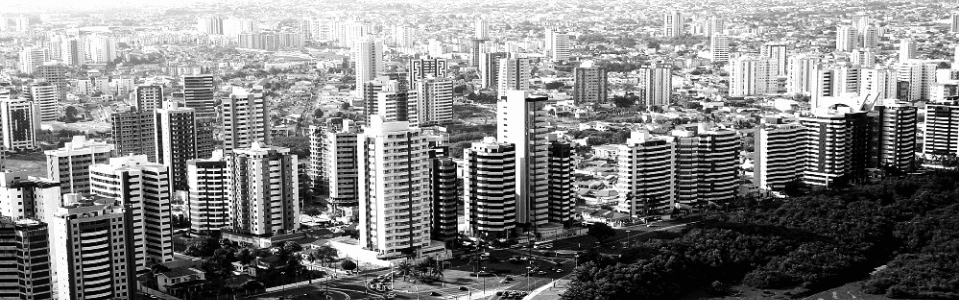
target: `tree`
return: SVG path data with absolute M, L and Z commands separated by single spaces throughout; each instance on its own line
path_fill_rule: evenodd
M 618 95 L 613 97 L 612 100 L 613 104 L 621 108 L 628 108 L 633 106 L 639 101 L 639 97 L 629 92 L 628 94 L 621 96 Z
M 611 237 L 615 236 L 616 232 L 609 225 L 599 222 L 591 224 L 586 235 L 596 238 L 598 242 L 603 242 L 607 239 Z
M 342 111 L 349 111 L 350 109 L 350 104 L 347 102 L 345 102 L 341 104 L 339 108 Z
M 348 260 L 344 260 L 340 263 L 340 267 L 345 270 L 347 271 L 351 271 L 357 268 L 357 264 L 351 260 L 346 259 Z
M 313 113 L 313 117 L 316 119 L 320 119 L 324 116 L 324 112 L 319 108 L 316 108 Z
M 557 81 L 552 81 L 554 82 L 547 83 L 545 86 L 546 89 L 550 90 L 554 90 L 559 89 L 565 87 L 565 83 Z

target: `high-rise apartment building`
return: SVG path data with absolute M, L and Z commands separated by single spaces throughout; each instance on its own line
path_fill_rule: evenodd
M 959 155 L 959 101 L 955 100 L 946 100 L 948 101 L 932 102 L 926 104 L 925 123 L 923 138 L 922 153 L 924 161 L 923 167 L 938 168 L 943 168 L 943 162 L 948 161 Z
M 198 146 L 196 114 L 194 108 L 168 108 L 154 110 L 154 133 L 156 162 L 168 166 L 171 179 L 171 183 L 175 191 L 184 191 L 188 190 L 186 174 L 186 162 L 198 158 Z
M 216 16 L 202 16 L 197 19 L 197 31 L 204 34 L 213 35 L 224 35 L 224 22 L 223 18 Z
M 838 110 L 831 110 L 823 109 L 815 110 L 812 115 L 800 119 L 801 125 L 806 128 L 806 151 L 803 157 L 805 164 L 803 180 L 806 184 L 817 186 L 830 186 L 840 182 L 849 182 L 864 177 L 869 155 L 870 129 L 869 119 L 865 112 L 852 111 L 848 106 Z
M 852 26 L 840 26 L 837 28 L 836 41 L 836 51 L 847 52 L 852 50 L 858 48 L 858 43 L 859 39 L 858 32 L 856 28 Z
M 856 49 L 850 52 L 850 63 L 854 65 L 863 67 L 864 68 L 871 68 L 876 65 L 876 61 L 875 56 L 871 49 L 867 48 L 859 48 L 861 49 Z
M 136 87 L 134 97 L 136 110 L 152 114 L 155 109 L 163 108 L 163 87 L 159 85 L 141 85 Z
M 910 39 L 901 39 L 899 45 L 898 56 L 899 62 L 905 62 L 912 59 L 916 59 L 917 47 L 915 42 Z
M 757 95 L 772 94 L 777 92 L 777 86 L 775 78 L 776 67 L 776 61 L 772 59 L 754 56 L 750 55 L 746 55 L 732 60 L 730 63 L 731 66 L 729 95 L 733 97 L 739 97 L 753 95 Z
M 575 104 L 594 103 L 604 103 L 607 101 L 608 89 L 607 72 L 605 68 L 594 65 L 590 60 L 582 63 L 580 66 L 574 69 L 574 76 L 573 99 Z
M 230 150 L 249 147 L 253 142 L 258 141 L 264 143 L 269 143 L 270 139 L 267 103 L 263 100 L 263 91 L 259 89 L 248 90 L 241 88 L 234 87 L 232 93 L 229 98 L 223 99 L 222 105 L 223 135 L 224 150 Z
M 5 253 L 0 258 L 0 271 L 4 276 L 0 283 L 0 298 L 7 299 L 40 300 L 53 299 L 53 286 L 50 254 L 51 250 L 48 225 L 34 220 L 22 220 L 16 221 L 5 219 L 0 219 L 0 252 Z
M 888 99 L 878 98 L 868 113 L 871 123 L 872 140 L 869 146 L 870 153 L 867 167 L 874 168 L 881 168 L 902 174 L 914 171 L 916 162 L 918 110 L 912 103 L 899 101 L 895 99 Z
M 481 85 L 482 88 L 497 88 L 499 80 L 499 64 L 500 60 L 508 57 L 508 53 L 504 52 L 493 52 L 487 53 L 480 57 L 479 73 L 482 84 Z
M 0 173 L 0 216 L 6 217 L 13 220 L 32 219 L 43 220 L 47 213 L 45 204 L 52 203 L 59 203 L 60 199 L 60 183 L 48 179 L 29 176 L 27 171 L 5 171 Z
M 55 281 L 58 285 L 57 299 L 133 299 L 136 287 L 136 270 L 132 239 L 133 235 L 128 216 L 123 207 L 116 199 L 98 197 L 91 199 L 82 199 L 78 194 L 65 194 L 63 205 L 56 210 L 49 226 Z
M 711 16 L 706 20 L 705 25 L 704 32 L 706 36 L 712 36 L 715 34 L 723 34 L 725 30 L 725 26 L 724 19 L 716 16 Z
M 453 81 L 448 79 L 441 79 L 427 78 L 412 82 L 413 86 L 408 96 L 408 103 L 407 112 L 410 125 L 420 127 L 448 124 L 453 122 Z
M 23 98 L 13 98 L 0 95 L 0 134 L 2 134 L 2 147 L 6 150 L 31 150 L 37 148 L 36 139 L 36 135 L 40 128 L 40 118 L 39 105 Z
M 228 187 L 226 161 L 214 154 L 213 158 L 207 159 L 188 160 L 187 165 L 189 196 L 187 203 L 188 209 L 187 213 L 191 232 L 197 234 L 214 234 L 229 225 L 228 211 L 229 203 L 226 192 Z
M 154 111 L 129 110 L 127 111 L 114 111 L 110 116 L 111 130 L 116 156 L 123 156 L 137 154 L 146 154 L 151 162 L 156 162 Z
M 816 67 L 821 62 L 818 56 L 810 54 L 801 54 L 789 58 L 788 69 L 789 67 L 787 86 L 787 93 L 796 95 L 800 94 L 805 95 L 809 95 L 815 90 L 816 78 Z
M 353 58 L 355 62 L 355 79 L 358 84 L 365 83 L 372 80 L 384 70 L 383 53 L 383 42 L 372 37 L 367 37 L 357 42 L 353 48 Z M 365 92 L 361 89 L 361 93 Z
M 549 142 L 548 151 L 548 177 L 549 189 L 548 193 L 549 197 L 549 218 L 550 222 L 561 223 L 572 219 L 575 202 L 572 177 L 573 169 L 573 149 L 571 144 L 562 141 L 554 140 Z
M 408 65 L 408 74 L 407 79 L 411 82 L 428 78 L 447 78 L 447 62 L 445 59 L 435 58 L 421 58 L 419 59 L 411 59 Z
M 896 97 L 902 100 L 911 101 L 932 99 L 929 94 L 931 85 L 935 82 L 936 71 L 938 63 L 933 61 L 909 60 L 911 61 L 901 61 L 895 65 L 898 82 L 903 82 L 907 83 L 904 97 Z
M 29 92 L 28 96 L 30 101 L 35 105 L 38 110 L 39 122 L 50 122 L 57 121 L 60 115 L 59 98 L 59 94 L 57 86 L 45 82 L 43 83 L 34 84 L 29 86 Z
M 739 165 L 740 137 L 735 130 L 718 127 L 708 127 L 703 123 L 681 127 L 670 132 L 675 138 L 676 149 L 675 160 L 675 199 L 678 203 L 695 207 L 728 203 L 737 195 L 739 186 Z
M 455 238 L 458 233 L 458 190 L 457 165 L 448 155 L 448 148 L 444 146 L 437 146 L 432 148 L 428 151 L 430 174 L 429 172 L 431 212 L 431 239 L 436 240 L 450 240 Z
M 520 90 L 511 90 L 501 99 L 497 103 L 497 142 L 514 144 L 516 156 L 517 223 L 530 224 L 534 230 L 538 226 L 545 225 L 548 221 L 549 194 L 548 187 L 548 167 L 547 115 L 544 109 L 547 100 L 547 96 L 532 95 Z
M 211 119 L 216 117 L 215 108 L 214 89 L 215 91 L 213 75 L 183 75 L 183 94 L 185 106 L 196 111 L 197 118 L 206 118 Z M 150 104 L 144 103 L 145 108 Z M 158 105 L 154 108 L 163 108 Z M 153 90 L 154 94 L 157 91 Z
M 773 60 L 774 67 L 774 76 L 786 76 L 788 71 L 788 44 L 774 43 L 772 44 L 764 44 L 761 48 L 761 56 Z
M 550 36 L 547 57 L 554 61 L 565 61 L 569 60 L 571 48 L 571 37 L 569 34 L 549 31 L 546 34 Z
M 66 64 L 70 66 L 80 66 L 86 63 L 85 52 L 85 48 L 83 44 L 83 40 L 78 38 L 70 38 L 62 41 L 61 46 L 61 60 Z
M 517 217 L 517 183 L 516 176 L 517 166 L 516 161 L 517 157 L 514 144 L 505 143 L 496 143 L 494 138 L 489 137 L 482 142 L 473 143 L 471 147 L 464 150 L 464 168 L 463 182 L 464 214 L 467 226 L 467 235 L 486 238 L 507 238 L 510 232 L 515 230 Z
M 173 260 L 172 216 L 170 178 L 167 166 L 149 162 L 145 154 L 111 158 L 108 164 L 95 164 L 90 167 L 91 194 L 115 199 L 122 205 L 127 216 L 126 229 L 132 232 L 133 248 L 127 249 L 134 252 L 136 270 L 142 273 L 154 264 L 168 262 Z
M 956 33 L 959 32 L 959 14 L 954 13 L 950 15 L 950 32 Z
M 654 137 L 645 132 L 633 131 L 625 145 L 616 145 L 619 178 L 614 188 L 620 197 L 620 202 L 616 209 L 620 212 L 627 213 L 632 217 L 642 217 L 655 212 L 671 210 L 674 206 L 675 196 L 675 184 L 674 180 L 675 168 L 675 156 L 676 150 L 674 137 Z
M 895 69 L 887 68 L 867 68 L 861 70 L 861 80 L 859 94 L 861 96 L 873 96 L 879 99 L 884 99 L 895 98 L 897 94 L 897 73 Z
M 859 29 L 860 41 L 860 46 L 863 48 L 875 50 L 880 50 L 878 45 L 881 38 L 879 34 L 879 28 L 872 26 L 868 26 L 863 28 Z
M 185 75 L 183 78 L 184 86 L 183 91 L 185 107 L 189 108 L 193 108 L 195 112 L 195 120 L 196 158 L 206 158 L 211 156 L 216 144 L 214 137 L 214 125 L 217 119 L 215 100 L 214 93 L 215 88 L 212 75 Z
M 805 165 L 804 159 L 807 136 L 806 129 L 797 123 L 784 123 L 782 119 L 768 119 L 754 129 L 753 184 L 763 191 L 782 190 L 789 183 L 801 179 Z
M 330 120 L 326 126 L 311 126 L 310 131 L 311 148 L 310 157 L 311 167 L 309 173 L 314 189 L 318 194 L 328 196 L 328 200 L 334 208 L 347 207 L 354 207 L 358 205 L 358 175 L 357 128 L 353 127 L 350 120 L 338 120 L 343 123 L 335 124 Z
M 46 49 L 40 48 L 30 47 L 26 47 L 20 51 L 19 55 L 19 59 L 20 71 L 27 74 L 33 74 L 38 67 L 48 60 L 48 54 Z
M 58 101 L 66 99 L 66 94 L 70 87 L 69 83 L 67 81 L 67 73 L 69 69 L 68 65 L 66 65 L 60 62 L 47 62 L 37 67 L 34 73 L 35 78 L 41 79 L 46 82 L 56 86 L 57 91 Z
M 430 244 L 429 162 L 426 138 L 418 129 L 409 127 L 406 121 L 386 122 L 382 116 L 376 116 L 358 137 L 358 177 L 360 181 L 358 188 L 360 245 L 379 254 L 383 258 L 401 257 L 409 251 L 422 249 Z
M 679 11 L 675 10 L 672 10 L 664 12 L 663 17 L 663 23 L 662 28 L 663 36 L 667 38 L 677 37 L 683 35 L 684 31 L 684 20 L 682 15 Z
M 497 92 L 500 97 L 506 96 L 509 91 L 516 90 L 524 91 L 529 90 L 530 86 L 529 82 L 532 70 L 529 58 L 520 58 L 515 56 L 515 54 L 511 54 L 509 58 L 503 58 L 499 60 L 498 70 L 499 72 L 497 86 Z
M 665 107 L 669 105 L 671 101 L 672 91 L 672 69 L 668 66 L 660 65 L 644 66 L 639 71 L 639 88 L 642 89 L 642 98 L 640 99 L 648 111 L 653 109 L 653 107 Z
M 475 39 L 482 40 L 489 40 L 489 21 L 482 19 L 477 19 L 474 25 L 475 34 L 474 35 Z
M 114 150 L 114 146 L 105 142 L 86 141 L 85 136 L 74 136 L 71 142 L 65 143 L 64 147 L 56 150 L 48 150 L 44 152 L 46 156 L 47 177 L 54 181 L 59 182 L 63 193 L 69 193 L 86 194 L 90 192 L 90 180 L 89 173 L 91 165 L 98 164 L 107 163 Z
M 727 35 L 719 33 L 715 33 L 710 36 L 710 50 L 711 60 L 713 63 L 717 63 L 728 62 L 730 58 L 730 53 L 729 38 Z
M 229 226 L 235 233 L 257 236 L 294 233 L 298 230 L 300 213 L 297 157 L 287 148 L 265 145 L 255 141 L 250 148 L 237 149 L 226 154 L 229 209 L 230 222 Z

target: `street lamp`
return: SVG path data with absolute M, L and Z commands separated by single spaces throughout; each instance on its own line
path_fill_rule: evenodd
M 578 268 L 578 263 L 579 253 L 576 253 L 574 257 L 575 257 L 574 262 L 575 265 L 574 268 Z
M 527 266 L 527 292 L 530 292 L 530 275 L 532 267 L 531 266 Z
M 484 295 L 486 292 L 486 279 L 487 279 L 485 275 L 486 271 L 485 271 L 487 267 L 484 266 L 483 268 L 483 272 L 484 276 L 483 275 L 484 289 Z

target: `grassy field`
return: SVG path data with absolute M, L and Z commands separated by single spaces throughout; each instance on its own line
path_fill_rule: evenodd
M 12 171 L 25 171 L 28 176 L 46 177 L 46 156 L 41 152 L 36 152 L 34 153 L 24 153 L 8 154 L 5 159 L 6 169 Z

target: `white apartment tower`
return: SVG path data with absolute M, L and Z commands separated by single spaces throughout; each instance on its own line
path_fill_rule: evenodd
M 311 168 L 309 174 L 315 191 L 322 195 L 328 196 L 328 200 L 335 208 L 344 207 L 353 207 L 357 206 L 358 188 L 358 166 L 357 139 L 358 133 L 356 128 L 352 126 L 350 120 L 339 120 L 344 123 L 334 125 L 332 121 L 323 127 L 311 126 L 310 131 L 311 148 L 310 159 Z
M 776 43 L 777 44 L 766 44 L 762 45 L 761 50 L 761 56 L 767 58 L 772 59 L 774 62 L 775 69 L 773 74 L 776 76 L 783 76 L 787 75 L 788 70 L 787 65 L 788 67 L 788 45 Z
M 949 160 L 959 155 L 959 101 L 953 100 L 949 101 L 932 102 L 926 104 L 925 123 L 922 155 L 927 162 L 923 166 L 937 168 L 942 168 L 942 162 Z
M 534 227 L 546 224 L 548 220 L 548 207 L 549 203 L 548 186 L 548 150 L 546 113 L 543 109 L 548 97 L 528 95 L 525 91 L 512 90 L 507 92 L 506 97 L 499 100 L 497 104 L 497 142 L 502 143 L 507 143 L 515 145 L 516 160 L 517 223 L 529 223 Z
M 738 192 L 739 184 L 739 165 L 740 137 L 735 130 L 717 127 L 708 127 L 704 124 L 696 124 L 679 128 L 670 132 L 676 139 L 675 169 L 676 201 L 684 205 L 699 206 L 722 204 L 732 201 Z
M 662 28 L 663 36 L 667 38 L 677 37 L 683 35 L 684 29 L 684 20 L 682 15 L 679 11 L 675 10 L 672 10 L 664 12 L 663 17 L 663 26 Z
M 530 86 L 529 82 L 532 70 L 529 58 L 519 58 L 515 56 L 517 54 L 510 54 L 509 58 L 503 58 L 499 60 L 498 69 L 499 73 L 498 75 L 497 90 L 499 97 L 506 96 L 509 91 L 516 90 L 524 91 L 529 90 Z
M 910 39 L 901 39 L 899 45 L 898 56 L 899 62 L 907 62 L 908 60 L 915 59 L 917 51 L 917 46 L 915 42 Z
M 65 143 L 64 147 L 56 150 L 49 150 L 45 151 L 47 171 L 47 177 L 54 181 L 59 182 L 63 193 L 69 193 L 86 194 L 90 192 L 90 178 L 89 173 L 91 165 L 98 164 L 108 163 L 114 149 L 114 146 L 105 142 L 87 141 L 85 136 L 74 136 L 71 142 Z
M 146 154 L 111 158 L 108 164 L 98 164 L 90 166 L 91 194 L 118 200 L 130 219 L 127 229 L 133 232 L 135 265 L 138 272 L 146 271 L 152 264 L 168 262 L 173 260 L 172 216 L 170 178 L 167 166 L 148 162 Z
M 36 135 L 40 128 L 40 112 L 39 105 L 23 98 L 11 98 L 0 95 L 0 128 L 0 133 L 2 133 L 2 147 L 6 150 L 31 150 L 36 148 Z
M 41 66 L 45 62 L 48 60 L 48 54 L 46 49 L 30 47 L 26 47 L 20 51 L 19 56 L 20 71 L 27 74 L 33 74 L 37 67 Z
M 448 79 L 442 79 L 426 78 L 414 82 L 408 100 L 408 119 L 411 126 L 422 127 L 453 123 L 453 81 Z
M 902 82 L 908 82 L 908 88 L 905 96 L 902 100 L 910 101 L 923 100 L 928 100 L 931 98 L 929 94 L 931 85 L 935 82 L 937 63 L 932 61 L 909 60 L 900 62 L 895 65 L 897 77 L 897 81 Z
M 650 65 L 652 66 L 642 67 L 639 71 L 639 88 L 642 89 L 642 98 L 643 104 L 646 108 L 650 112 L 654 107 L 667 107 L 670 103 L 672 92 L 672 71 L 669 66 L 661 65 Z
M 195 234 L 210 234 L 216 232 L 229 225 L 228 210 L 229 203 L 226 193 L 228 187 L 226 161 L 219 157 L 216 151 L 213 158 L 192 160 L 187 162 L 189 197 L 187 201 L 188 210 L 187 214 L 190 221 L 190 231 Z
M 269 143 L 269 136 L 270 138 L 267 104 L 264 102 L 262 90 L 258 89 L 250 90 L 234 87 L 232 92 L 229 98 L 223 99 L 222 106 L 223 132 L 223 141 L 225 150 L 230 150 L 249 147 L 255 140 L 264 143 Z
M 801 54 L 789 58 L 788 69 L 789 67 L 787 87 L 787 93 L 795 95 L 800 94 L 809 95 L 815 90 L 816 67 L 820 62 L 820 57 L 810 54 Z
M 616 211 L 627 213 L 632 217 L 641 217 L 654 212 L 671 210 L 674 206 L 675 196 L 675 157 L 676 149 L 674 137 L 652 137 L 648 133 L 635 131 L 627 141 L 625 145 L 616 145 L 619 179 L 615 187 L 620 199 Z
M 897 73 L 895 69 L 887 68 L 868 68 L 861 70 L 861 79 L 859 95 L 864 96 L 869 95 L 874 96 L 878 99 L 883 99 L 896 98 L 897 94 Z
M 353 58 L 355 61 L 355 79 L 358 84 L 365 83 L 372 80 L 384 70 L 383 53 L 384 48 L 382 41 L 371 37 L 367 37 L 355 43 L 353 50 Z M 366 93 L 362 89 L 360 93 Z
M 57 86 L 47 83 L 42 83 L 38 84 L 34 84 L 29 87 L 29 98 L 32 103 L 34 103 L 39 111 L 39 122 L 50 122 L 57 121 L 60 115 L 59 100 L 59 95 Z
M 250 148 L 236 149 L 226 154 L 227 182 L 227 195 L 229 202 L 230 227 L 235 233 L 259 236 L 294 233 L 298 230 L 300 213 L 298 176 L 296 155 L 290 153 L 290 148 L 263 145 L 259 142 L 254 142 Z
M 713 63 L 729 62 L 730 57 L 729 36 L 721 33 L 713 33 L 710 39 L 710 49 L 711 59 Z
M 852 50 L 858 48 L 858 42 L 859 38 L 858 33 L 856 28 L 852 26 L 840 26 L 837 28 L 836 41 L 836 51 L 847 52 Z
M 380 257 L 401 257 L 409 251 L 428 246 L 430 242 L 429 163 L 426 137 L 416 128 L 411 128 L 406 121 L 386 122 L 382 116 L 376 116 L 358 137 L 357 151 L 359 159 L 358 176 L 360 180 L 358 197 L 359 201 L 359 216 L 360 246 L 378 253 Z
M 879 98 L 868 113 L 872 125 L 871 132 L 874 142 L 870 146 L 871 155 L 868 167 L 875 168 L 881 168 L 902 173 L 907 173 L 915 170 L 917 143 L 917 137 L 918 109 L 913 103 L 895 100 Z
M 805 165 L 802 158 L 805 154 L 807 135 L 805 128 L 797 123 L 782 123 L 782 119 L 770 119 L 756 127 L 754 133 L 753 184 L 762 191 L 781 190 L 789 183 L 801 179 Z
M 734 97 L 739 97 L 753 95 L 760 95 L 776 93 L 777 87 L 775 76 L 776 65 L 775 60 L 768 58 L 747 55 L 732 60 L 730 63 L 731 68 L 729 84 L 729 96 Z
M 471 147 L 464 150 L 463 193 L 465 223 L 467 224 L 467 234 L 474 237 L 491 238 L 507 238 L 510 232 L 515 230 L 517 213 L 516 166 L 516 154 L 514 145 L 507 143 L 496 143 L 494 138 L 488 137 L 482 142 L 473 143 Z
M 134 299 L 132 294 L 136 283 L 136 268 L 132 241 L 131 240 L 129 216 L 117 199 L 109 198 L 83 199 L 77 194 L 65 194 L 63 204 L 54 212 L 49 227 L 55 281 L 59 287 L 56 299 Z
M 171 183 L 175 191 L 184 191 L 188 190 L 186 174 L 186 161 L 198 158 L 198 143 L 196 123 L 196 114 L 194 108 L 168 108 L 155 110 L 154 119 L 156 162 L 168 166 L 171 178 Z

